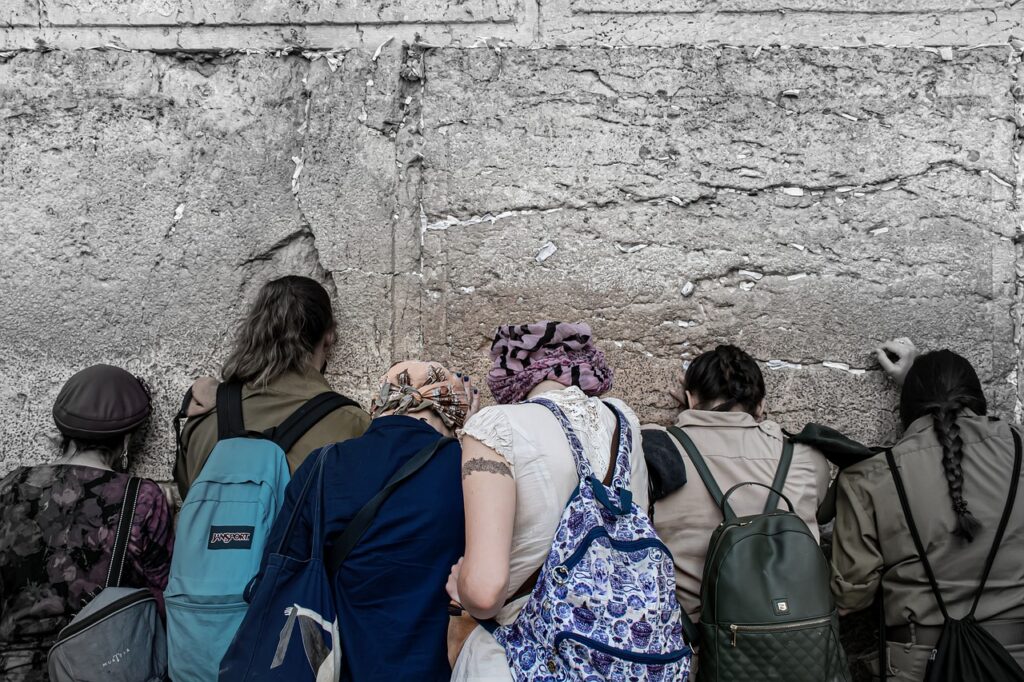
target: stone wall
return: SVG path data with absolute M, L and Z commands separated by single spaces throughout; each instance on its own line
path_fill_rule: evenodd
M 816 418 L 873 441 L 892 434 L 894 395 L 869 353 L 883 339 L 905 333 L 925 347 L 950 346 L 975 360 L 997 411 L 1012 416 L 1019 406 L 1021 235 L 1024 2 L 1004 0 L 377 0 L 360 3 L 324 0 L 0 0 L 0 470 L 50 459 L 56 434 L 48 413 L 60 384 L 76 369 L 98 360 L 121 364 L 151 379 L 158 405 L 139 471 L 165 481 L 173 455 L 168 418 L 192 376 L 216 371 L 238 317 L 261 282 L 289 271 L 316 276 L 334 291 L 342 335 L 329 375 L 338 388 L 364 401 L 377 375 L 395 359 L 426 355 L 481 374 L 494 325 L 546 317 L 590 320 L 618 371 L 615 390 L 650 421 L 673 416 L 664 386 L 682 360 L 727 339 L 748 348 L 766 366 L 773 415 L 789 428 Z

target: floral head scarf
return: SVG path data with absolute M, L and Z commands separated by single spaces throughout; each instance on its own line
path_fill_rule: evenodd
M 542 321 L 533 324 L 501 326 L 497 331 L 491 349 L 492 367 L 487 376 L 489 388 L 498 403 L 507 404 L 522 401 L 533 387 L 545 380 L 552 379 L 568 386 L 576 385 L 588 395 L 601 395 L 612 387 L 613 370 L 607 366 L 603 352 L 593 344 L 591 328 L 585 323 L 569 323 Z
M 380 389 L 372 402 L 371 415 L 375 417 L 384 412 L 402 415 L 429 409 L 439 416 L 449 429 L 459 429 L 464 425 L 469 407 L 470 398 L 462 381 L 453 378 L 454 374 L 436 362 L 406 361 L 394 364 L 382 377 Z

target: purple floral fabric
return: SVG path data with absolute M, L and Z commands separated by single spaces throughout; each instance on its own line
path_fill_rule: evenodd
M 657 537 L 649 517 L 631 501 L 629 453 L 630 426 L 616 409 L 619 425 L 618 454 L 611 488 L 596 480 L 577 437 L 562 410 L 551 401 L 535 399 L 554 413 L 568 437 L 581 481 L 565 509 L 535 589 L 515 621 L 494 631 L 495 638 L 503 647 L 515 682 L 687 682 L 691 653 L 683 638 L 681 612 L 675 596 L 674 564 L 670 552 Z
M 90 467 L 69 465 L 46 465 L 17 469 L 0 481 L 0 680 L 22 682 L 46 680 L 46 653 L 58 633 L 105 583 L 128 475 Z M 170 507 L 158 484 L 142 480 L 121 585 L 151 588 L 162 608 L 162 590 L 166 586 L 173 542 L 173 526 Z

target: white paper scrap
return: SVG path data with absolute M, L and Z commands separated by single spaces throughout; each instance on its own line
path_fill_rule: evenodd
M 554 254 L 557 250 L 557 246 L 553 243 L 549 241 L 542 246 L 535 257 L 536 263 L 542 263 Z
M 802 364 L 794 363 L 782 360 L 772 359 L 767 362 L 767 367 L 769 370 L 792 369 L 802 369 Z

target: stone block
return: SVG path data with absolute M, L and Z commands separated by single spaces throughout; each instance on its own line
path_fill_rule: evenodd
M 764 363 L 798 365 L 773 401 L 792 424 L 823 416 L 856 415 L 842 424 L 873 440 L 891 431 L 890 406 L 878 406 L 879 370 L 870 353 L 884 339 L 906 334 L 926 348 L 949 346 L 972 357 L 1003 411 L 1014 407 L 1007 378 L 1015 371 L 1013 305 L 1016 211 L 1007 179 L 1014 175 L 1006 150 L 1012 138 L 1010 81 L 997 51 L 979 51 L 972 59 L 949 65 L 923 52 L 793 50 L 775 52 L 752 68 L 743 53 L 729 50 L 613 51 L 451 51 L 428 58 L 428 100 L 424 105 L 425 315 L 442 324 L 423 333 L 428 351 L 453 353 L 452 364 L 481 372 L 491 331 L 497 324 L 545 319 L 587 319 L 621 371 L 617 389 L 649 419 L 668 419 L 665 397 L 656 393 L 681 361 L 725 341 L 739 344 Z
M 57 26 L 80 25 L 152 25 L 175 26 L 184 24 L 203 25 L 337 25 L 426 22 L 496 22 L 511 21 L 518 7 L 518 0 L 460 0 L 440 3 L 429 0 L 402 0 L 396 3 L 382 0 L 366 3 L 354 3 L 337 0 L 323 2 L 312 0 L 262 0 L 255 2 L 236 0 L 221 2 L 210 0 L 94 0 L 88 4 L 63 2 L 59 0 L 37 0 L 43 4 L 49 23 Z
M 0 7 L 0 27 L 9 26 L 38 26 L 39 22 L 39 13 L 38 0 L 6 0 Z
M 869 13 L 881 15 L 893 15 L 917 13 L 962 13 L 970 11 L 1002 9 L 1006 4 L 998 0 L 902 0 L 898 4 L 885 0 L 842 0 L 838 1 L 822 0 L 722 0 L 712 3 L 707 0 L 589 0 L 571 0 L 572 9 L 577 12 L 672 14 L 711 11 L 720 13 L 805 12 L 846 13 Z
M 354 113 L 366 105 L 369 120 L 383 119 L 363 79 L 354 90 L 332 84 L 346 76 L 299 57 L 245 56 L 192 60 L 133 53 L 84 51 L 21 54 L 0 65 L 0 115 L 6 123 L 0 133 L 0 234 L 7 266 L 0 271 L 0 343 L 5 355 L 0 400 L 22 404 L 17 428 L 6 428 L 2 467 L 47 460 L 53 453 L 38 444 L 54 434 L 48 410 L 61 382 L 78 368 L 101 360 L 125 365 L 154 383 L 157 408 L 140 472 L 167 479 L 173 454 L 168 419 L 192 377 L 216 371 L 230 344 L 235 324 L 253 294 L 265 280 L 288 273 L 312 275 L 338 291 L 339 349 L 331 374 L 361 401 L 383 363 L 380 348 L 388 348 L 387 273 L 380 270 L 372 235 L 382 231 L 379 202 L 347 200 L 337 185 L 365 175 L 364 192 L 387 193 L 389 180 L 371 177 L 386 164 L 387 152 Z M 392 68 L 352 54 L 353 71 Z M 301 158 L 310 156 L 296 179 L 294 158 Z
M 810 190 L 890 183 L 947 162 L 996 173 L 1004 182 L 1014 174 L 1011 158 L 1004 152 L 1015 132 L 1005 50 L 978 50 L 952 64 L 924 51 L 850 50 L 764 50 L 755 59 L 739 49 L 675 50 L 502 50 L 448 50 L 430 56 L 427 76 L 432 97 L 425 108 L 425 209 L 430 220 L 513 210 L 612 204 L 631 197 L 672 197 L 686 203 L 720 187 L 746 191 L 795 187 Z

